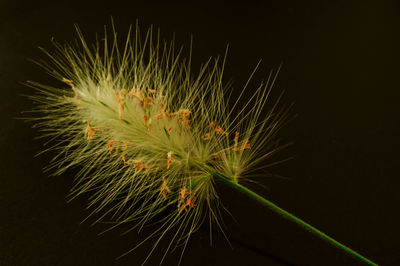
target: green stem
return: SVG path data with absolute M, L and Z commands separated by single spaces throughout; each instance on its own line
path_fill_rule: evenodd
M 327 242 L 360 260 L 365 263 L 369 265 L 378 265 L 350 248 L 344 245 L 322 232 L 299 218 L 292 214 L 286 211 L 263 197 L 243 186 L 217 173 L 209 167 L 204 164 L 200 165 L 214 176 L 223 181 L 231 185 L 235 188 L 243 192 L 249 196 L 257 200 L 265 205 L 275 212 L 292 221 L 315 235 Z

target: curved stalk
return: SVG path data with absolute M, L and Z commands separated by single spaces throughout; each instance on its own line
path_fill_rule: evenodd
M 295 223 L 318 237 L 348 254 L 358 259 L 368 265 L 378 265 L 370 260 L 348 247 L 322 232 L 316 228 L 309 224 L 292 214 L 281 208 L 263 197 L 243 186 L 238 183 L 232 181 L 224 176 L 219 174 L 213 170 L 209 167 L 203 164 L 202 167 L 215 177 L 229 184 L 235 188 L 243 192 L 249 196 L 257 200 L 267 206 L 271 210 L 275 212 L 289 220 Z

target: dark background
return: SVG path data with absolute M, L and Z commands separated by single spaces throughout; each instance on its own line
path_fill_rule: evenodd
M 130 225 L 97 236 L 109 226 L 101 223 L 91 227 L 92 220 L 80 223 L 89 213 L 86 209 L 87 196 L 67 203 L 66 196 L 72 185 L 73 171 L 55 178 L 43 173 L 42 169 L 53 154 L 33 158 L 42 148 L 44 141 L 34 140 L 38 134 L 29 124 L 14 118 L 32 107 L 32 103 L 19 95 L 33 92 L 19 83 L 29 79 L 52 84 L 52 79 L 26 58 L 45 58 L 36 47 L 41 46 L 51 50 L 50 37 L 60 41 L 72 41 L 75 37 L 73 24 L 77 22 L 90 42 L 98 32 L 101 36 L 104 24 L 110 25 L 110 16 L 114 17 L 117 30 L 123 37 L 130 25 L 138 19 L 142 30 L 154 24 L 168 40 L 175 31 L 177 44 L 189 44 L 191 33 L 194 38 L 194 70 L 210 56 L 224 55 L 226 44 L 230 44 L 225 77 L 234 81 L 234 90 L 240 91 L 259 59 L 264 59 L 251 85 L 254 89 L 269 70 L 283 66 L 273 93 L 275 99 L 284 88 L 283 103 L 296 102 L 291 114 L 299 116 L 280 131 L 280 138 L 296 142 L 276 158 L 295 156 L 293 160 L 271 168 L 271 172 L 288 178 L 268 177 L 257 180 L 269 188 L 251 187 L 262 195 L 381 265 L 400 265 L 399 155 L 399 84 L 400 10 L 396 1 L 318 1 L 314 2 L 288 1 L 223 1 L 190 3 L 118 1 L 99 2 L 69 1 L 26 2 L 1 0 L 0 5 L 0 203 L 0 265 L 140 265 L 151 248 L 151 243 L 146 244 L 133 253 L 117 261 L 117 257 L 135 245 L 145 234 L 132 233 L 120 236 Z M 210 248 L 207 225 L 192 236 L 181 265 L 355 265 L 359 262 L 239 193 L 219 183 L 218 188 L 223 204 L 230 210 L 236 221 L 224 212 L 225 230 L 233 247 L 233 251 L 221 234 L 214 237 Z M 168 242 L 163 242 L 146 265 L 158 265 L 159 257 Z M 167 257 L 164 265 L 176 265 L 180 255 L 179 249 Z

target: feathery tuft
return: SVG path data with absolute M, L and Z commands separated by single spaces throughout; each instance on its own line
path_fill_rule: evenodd
M 39 92 L 31 98 L 39 104 L 34 111 L 40 117 L 33 119 L 42 131 L 42 137 L 52 138 L 54 145 L 46 150 L 55 150 L 57 154 L 48 168 L 56 176 L 73 167 L 79 167 L 76 183 L 71 193 L 71 199 L 86 192 L 92 192 L 89 205 L 96 212 L 103 211 L 104 215 L 111 214 L 118 224 L 135 221 L 135 227 L 151 222 L 159 223 L 159 229 L 146 239 L 158 235 L 160 240 L 172 228 L 177 229 L 171 242 L 187 244 L 190 235 L 199 228 L 207 215 L 210 219 L 210 225 L 214 223 L 220 226 L 218 197 L 214 188 L 214 171 L 236 183 L 241 182 L 247 173 L 280 149 L 272 140 L 287 115 L 287 109 L 276 110 L 276 103 L 266 115 L 263 111 L 276 76 L 271 72 L 266 83 L 260 86 L 242 111 L 237 108 L 238 98 L 230 111 L 225 98 L 228 89 L 222 83 L 223 64 L 210 58 L 194 78 L 190 70 L 190 60 L 181 60 L 181 49 L 177 54 L 173 43 L 162 42 L 158 34 L 155 41 L 151 28 L 147 33 L 144 42 L 140 41 L 138 27 L 133 38 L 129 34 L 123 49 L 119 49 L 115 29 L 111 44 L 106 35 L 104 43 L 97 42 L 91 50 L 77 27 L 79 38 L 79 47 L 54 43 L 56 50 L 54 54 L 44 51 L 51 60 L 51 64 L 39 63 L 47 72 L 65 85 L 57 88 L 33 82 L 27 82 Z M 154 217 L 161 213 L 164 218 L 155 221 Z

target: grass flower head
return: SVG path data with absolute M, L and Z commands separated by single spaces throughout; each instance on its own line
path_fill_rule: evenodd
M 142 41 L 137 27 L 134 36 L 130 33 L 122 49 L 117 42 L 116 31 L 111 38 L 106 36 L 102 42 L 98 42 L 90 49 L 78 28 L 79 46 L 63 45 L 54 42 L 56 53 L 45 52 L 52 61 L 38 63 L 51 75 L 60 81 L 60 88 L 29 81 L 28 84 L 36 89 L 38 93 L 30 97 L 39 104 L 34 111 L 39 114 L 35 125 L 42 130 L 42 137 L 50 137 L 54 142 L 48 150 L 58 151 L 48 169 L 58 176 L 73 167 L 79 167 L 76 183 L 71 192 L 72 198 L 91 191 L 89 205 L 95 213 L 102 211 L 104 216 L 111 214 L 117 224 L 135 221 L 134 227 L 150 223 L 159 223 L 158 229 L 146 239 L 158 235 L 157 244 L 168 230 L 176 230 L 171 242 L 186 244 L 191 234 L 209 217 L 210 225 L 216 224 L 220 227 L 218 197 L 215 190 L 216 174 L 234 183 L 242 182 L 250 170 L 262 167 L 262 163 L 282 147 L 273 141 L 275 134 L 284 123 L 288 108 L 277 110 L 277 104 L 272 105 L 271 110 L 265 113 L 265 105 L 277 74 L 271 72 L 266 82 L 260 85 L 248 102 L 239 108 L 245 88 L 232 103 L 226 101 L 229 88 L 222 83 L 223 64 L 217 59 L 209 59 L 195 76 L 191 71 L 190 59 L 182 59 L 182 50 L 175 51 L 174 43 L 163 42 L 149 30 Z M 162 219 L 154 219 L 161 213 Z

